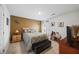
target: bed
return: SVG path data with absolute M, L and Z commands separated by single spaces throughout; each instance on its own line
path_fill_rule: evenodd
M 45 34 L 47 33 L 45 33 L 34 31 L 34 29 L 23 29 L 23 39 L 25 43 L 27 50 L 26 48 L 27 52 L 31 50 L 32 50 L 32 44 L 37 43 L 35 42 L 40 42 L 40 41 L 48 39 L 47 35 Z

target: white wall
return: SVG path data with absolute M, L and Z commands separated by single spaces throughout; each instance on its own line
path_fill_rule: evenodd
M 49 36 L 52 31 L 59 32 L 61 34 L 62 38 L 66 37 L 66 26 L 79 25 L 79 11 L 74 11 L 76 12 L 67 13 L 63 15 L 50 19 L 49 22 L 44 21 L 43 24 L 44 26 L 41 27 L 46 28 L 46 32 L 47 32 Z M 64 22 L 64 27 L 58 27 L 58 22 Z M 55 26 L 51 26 L 51 22 L 55 22 Z M 44 25 L 47 24 L 46 26 Z M 42 30 L 44 30 L 43 28 Z
M 2 27 L 4 34 L 3 35 L 3 39 L 1 39 L 0 40 L 2 40 L 3 43 L 0 45 L 1 46 L 0 53 L 6 53 L 7 49 L 8 49 L 9 43 L 10 39 L 9 41 L 10 35 L 10 16 L 8 11 L 6 5 L 0 5 L 0 6 L 3 10 L 3 13 L 4 15 L 2 19 L 3 19 L 3 25 L 2 23 L 3 27 L 3 29 Z M 6 25 L 6 19 L 9 18 L 9 25 Z M 5 50 L 4 52 L 2 51 Z

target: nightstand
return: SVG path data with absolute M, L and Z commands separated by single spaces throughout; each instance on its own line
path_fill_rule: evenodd
M 14 34 L 12 36 L 12 43 L 21 41 L 21 34 L 16 34 L 18 35 Z

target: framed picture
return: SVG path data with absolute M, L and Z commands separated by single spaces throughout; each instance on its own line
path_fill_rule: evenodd
M 58 26 L 60 27 L 64 27 L 64 22 L 59 22 Z
M 55 22 L 51 22 L 51 26 L 55 26 Z

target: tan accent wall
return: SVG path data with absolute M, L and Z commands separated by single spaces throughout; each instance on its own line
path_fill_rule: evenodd
M 26 28 L 32 28 L 32 27 L 36 28 L 37 31 L 41 31 L 41 21 L 34 20 L 26 18 L 15 16 L 11 16 L 11 34 L 15 32 L 16 29 L 20 30 L 20 34 L 23 27 Z

